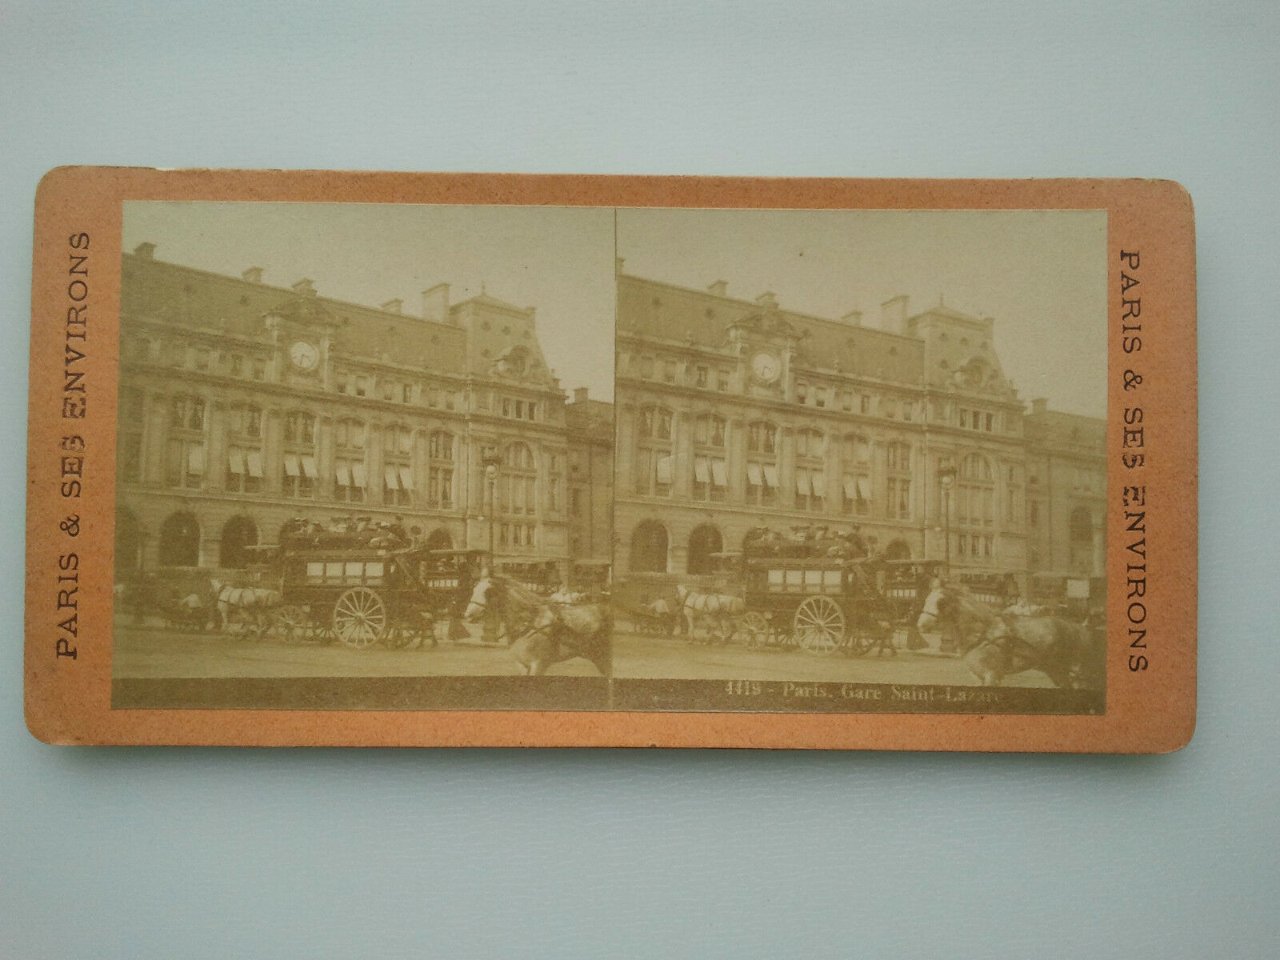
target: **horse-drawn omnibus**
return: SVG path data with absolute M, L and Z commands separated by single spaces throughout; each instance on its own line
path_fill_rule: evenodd
M 481 568 L 483 550 L 431 550 L 417 546 L 386 547 L 363 544 L 321 546 L 286 546 L 278 549 L 268 568 L 279 585 L 280 603 L 273 610 L 269 631 L 289 642 L 326 642 L 334 640 L 356 649 L 379 643 L 397 650 L 429 639 L 434 646 L 436 622 L 459 617 Z
M 743 559 L 745 613 L 742 624 L 749 645 L 793 644 L 808 652 L 825 655 L 840 652 L 857 656 L 889 641 L 895 618 L 892 606 L 876 584 L 875 561 L 847 559 L 833 556 L 747 558 Z

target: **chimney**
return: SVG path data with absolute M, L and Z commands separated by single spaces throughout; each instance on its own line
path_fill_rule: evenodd
M 403 301 L 399 298 L 395 298 L 382 304 L 380 309 L 386 312 L 401 314 L 403 311 Z
M 852 310 L 844 315 L 841 319 L 845 323 L 852 326 L 861 326 L 863 314 L 861 310 Z
M 316 292 L 313 280 L 307 278 L 303 278 L 294 283 L 292 286 L 293 291 L 300 296 L 315 296 Z
M 1032 398 L 1032 414 L 1043 414 L 1047 412 L 1047 398 Z
M 425 320 L 443 323 L 448 322 L 450 304 L 449 299 L 449 284 L 441 283 L 423 291 L 423 316 Z
M 716 280 L 707 287 L 707 291 L 713 295 L 719 297 L 727 297 L 727 281 L 721 280 Z
M 755 302 L 762 307 L 769 309 L 776 309 L 778 305 L 776 295 L 771 290 L 758 295 Z
M 882 317 L 881 328 L 887 331 L 897 333 L 905 333 L 909 298 L 905 295 L 898 295 L 882 304 Z
M 141 242 L 134 249 L 134 255 L 140 259 L 153 260 L 156 248 L 156 244 L 151 242 Z
M 576 387 L 573 392 L 574 403 L 585 403 L 588 399 L 588 387 Z
M 261 284 L 264 270 L 260 267 L 252 266 L 245 269 L 242 273 L 242 280 L 254 284 Z

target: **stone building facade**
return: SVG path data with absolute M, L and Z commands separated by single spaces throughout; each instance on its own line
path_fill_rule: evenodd
M 718 552 L 738 550 L 750 529 L 856 525 L 877 552 L 892 559 L 948 559 L 954 575 L 972 580 L 1013 575 L 1022 590 L 1034 570 L 1051 568 L 1062 558 L 1044 545 L 1066 511 L 1065 488 L 1036 484 L 1067 455 L 1101 495 L 1105 472 L 1100 421 L 1036 411 L 1030 415 L 1000 366 L 993 321 L 940 305 L 913 315 L 904 296 L 884 303 L 878 329 L 867 325 L 858 311 L 834 320 L 783 309 L 771 292 L 748 300 L 731 297 L 724 282 L 693 290 L 618 272 L 616 568 L 618 575 L 708 573 Z M 1100 574 L 1100 529 L 1095 522 L 1090 572 Z M 1054 426 L 1061 416 L 1080 428 L 1072 441 Z M 1029 522 L 1029 511 L 1043 510 L 1045 530 Z M 1089 498 L 1085 505 L 1098 521 L 1102 502 Z
M 154 567 L 244 567 L 253 544 L 276 542 L 281 526 L 297 516 L 328 524 L 345 516 L 397 522 L 434 547 L 486 549 L 492 532 L 498 568 L 567 577 L 571 558 L 570 463 L 577 457 L 563 391 L 548 366 L 536 335 L 535 312 L 485 295 L 451 303 L 447 284 L 425 290 L 420 310 L 412 316 L 397 299 L 373 308 L 322 297 L 308 279 L 283 288 L 263 283 L 263 270 L 251 267 L 235 278 L 156 260 L 154 244 L 143 244 L 122 260 L 116 576 Z M 501 460 L 492 483 L 486 476 L 486 461 Z M 609 484 L 595 473 L 601 497 Z

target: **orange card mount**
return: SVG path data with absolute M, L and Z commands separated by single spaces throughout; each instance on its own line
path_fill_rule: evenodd
M 46 743 L 427 746 L 631 746 L 1108 752 L 1173 751 L 1189 741 L 1195 721 L 1196 481 L 1195 260 L 1191 199 L 1176 183 L 1153 180 L 905 181 L 221 171 L 71 167 L 52 170 L 37 188 L 32 303 L 25 703 L 30 730 Z

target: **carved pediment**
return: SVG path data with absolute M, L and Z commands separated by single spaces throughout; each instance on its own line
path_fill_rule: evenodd
M 786 340 L 797 341 L 806 337 L 807 333 L 789 322 L 777 310 L 764 310 L 749 314 L 729 326 L 731 336 L 747 336 L 775 340 Z

